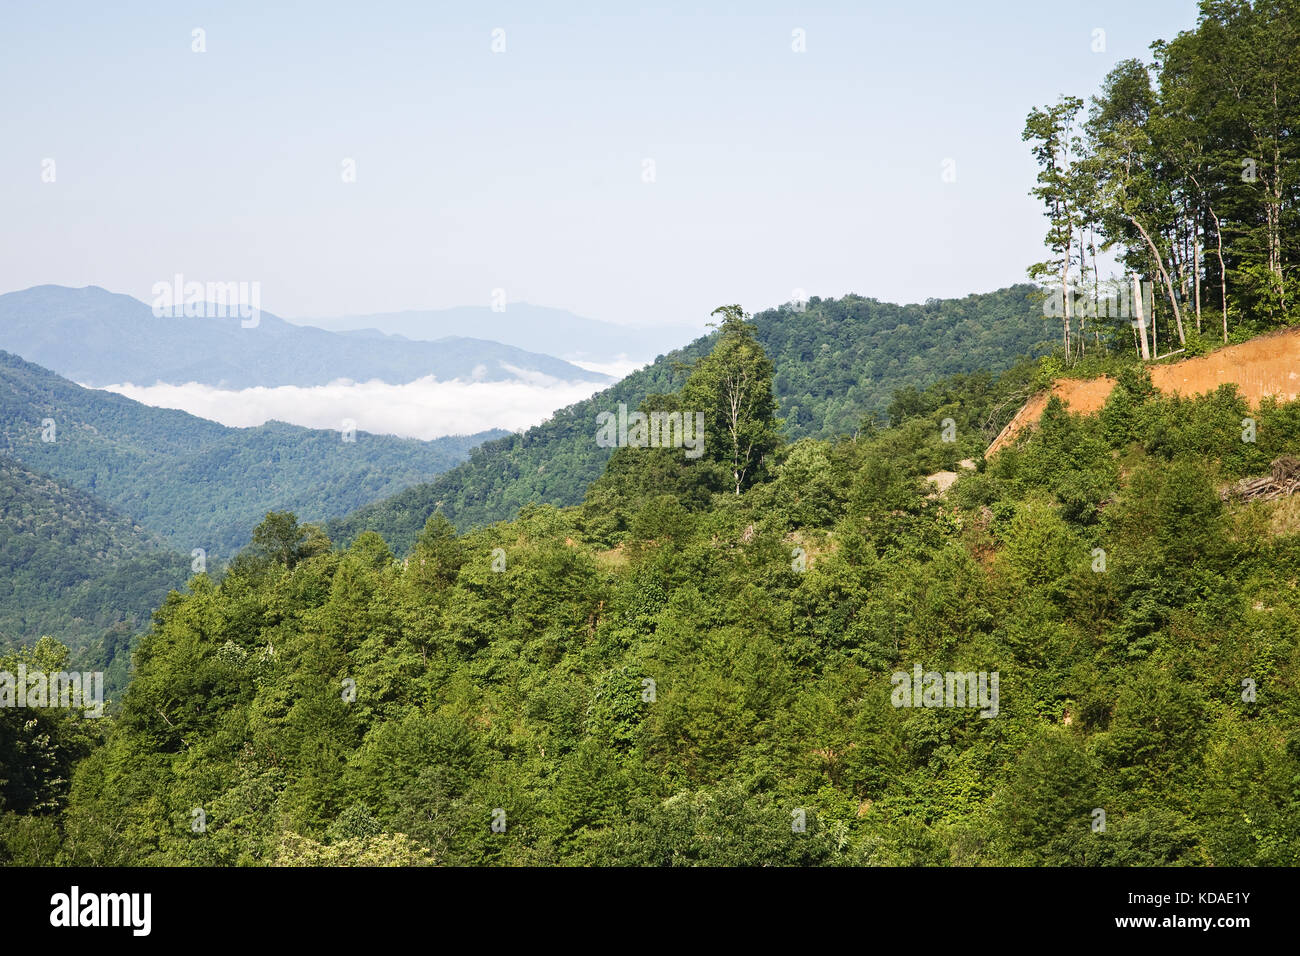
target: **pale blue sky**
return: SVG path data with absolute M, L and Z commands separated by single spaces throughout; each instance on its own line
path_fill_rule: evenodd
M 1042 217 L 1028 191 L 1036 170 L 1020 134 L 1027 110 L 1067 92 L 1087 97 L 1113 63 L 1195 24 L 1194 0 L 1128 0 L 1067 4 L 1027 2 L 777 3 L 648 5 L 538 3 L 56 3 L 8 5 L 0 38 L 0 293 L 41 283 L 96 284 L 148 300 L 151 285 L 181 271 L 188 279 L 261 281 L 263 308 L 287 317 L 488 304 L 493 292 L 616 322 L 701 324 L 715 305 L 737 301 L 753 311 L 788 300 L 796 288 L 824 297 L 853 292 L 899 302 L 968 294 L 1023 280 L 1026 263 L 1041 257 Z M 195 27 L 205 29 L 207 53 L 190 52 Z M 505 53 L 491 52 L 493 29 L 505 30 Z M 944 159 L 956 160 L 956 183 L 940 178 Z M 356 161 L 356 183 L 341 181 L 345 158 Z M 1094 28 L 1106 30 L 1106 51 L 1092 52 Z M 794 29 L 806 32 L 806 53 L 792 52 Z M 55 183 L 40 181 L 46 158 L 55 160 Z M 655 161 L 655 183 L 642 182 L 644 159 Z

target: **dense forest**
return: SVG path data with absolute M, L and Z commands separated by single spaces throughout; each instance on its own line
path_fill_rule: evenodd
M 310 429 L 273 421 L 257 428 L 230 428 L 180 411 L 150 407 L 113 393 L 83 388 L 17 356 L 0 351 L 0 452 L 106 502 L 187 556 L 200 547 L 209 561 L 227 559 L 248 541 L 249 531 L 269 509 L 290 509 L 316 521 L 337 516 L 445 470 L 463 460 L 472 446 L 503 431 L 422 441 L 356 432 L 355 441 L 343 442 L 341 432 Z
M 110 665 L 129 638 L 147 624 L 153 609 L 161 604 L 170 590 L 182 587 L 191 573 L 191 558 L 166 549 L 160 540 L 99 501 L 51 477 L 34 473 L 11 460 L 0 457 L 0 649 L 33 644 L 43 635 L 58 635 L 77 660 L 96 665 Z M 125 686 L 126 655 L 122 656 L 113 670 L 113 689 Z
M 1067 363 L 1091 349 L 1124 346 L 1146 357 L 1177 351 L 1202 352 L 1211 342 L 1245 338 L 1300 318 L 1300 147 L 1294 132 L 1300 124 L 1300 2 L 1290 0 L 1202 0 L 1197 28 L 1151 45 L 1152 63 L 1131 59 L 1118 62 L 1088 104 L 1073 94 L 1029 113 L 1023 133 L 1041 167 L 1034 193 L 1044 204 L 1050 257 L 1030 268 L 1030 276 L 1050 285 Z M 1132 306 L 1116 309 L 1117 283 L 1102 279 L 1099 263 L 1108 253 L 1116 255 L 1132 281 L 1148 284 L 1148 294 L 1131 296 Z
M 882 418 L 896 388 L 923 387 L 952 374 L 1006 369 L 1024 355 L 1041 355 L 1050 349 L 1051 322 L 1043 318 L 1040 293 L 1033 286 L 1021 285 L 989 293 L 901 306 L 858 296 L 811 300 L 757 313 L 753 320 L 755 334 L 774 364 L 774 386 L 787 438 L 828 438 L 853 432 L 864 418 Z M 541 425 L 472 449 L 469 460 L 426 484 L 415 486 L 328 524 L 331 537 L 344 544 L 368 529 L 379 533 L 402 555 L 412 546 L 429 515 L 440 509 L 461 531 L 512 517 L 528 504 L 572 505 L 581 501 L 588 486 L 600 476 L 611 453 L 593 442 L 597 416 L 623 403 L 634 409 L 650 396 L 679 390 L 691 365 L 713 348 L 716 332 L 667 355 L 590 399 L 562 409 Z
M 374 532 L 339 550 L 288 513 L 269 514 L 222 579 L 200 574 L 162 605 L 136 656 L 136 675 L 114 715 L 96 722 L 50 710 L 33 727 L 0 710 L 0 750 L 15 767 L 1 784 L 0 857 L 11 862 L 101 864 L 1130 864 L 1272 865 L 1300 863 L 1300 498 L 1242 502 L 1232 483 L 1300 450 L 1300 402 L 1249 409 L 1229 385 L 1194 400 L 1154 392 L 1141 364 L 1119 362 L 1119 382 L 1101 414 L 1083 419 L 1052 401 L 1038 429 L 986 462 L 984 424 L 995 409 L 1051 372 L 1051 363 L 1022 363 L 1001 376 L 971 375 L 901 394 L 884 422 L 837 439 L 782 442 L 770 394 L 772 367 L 748 323 L 728 315 L 714 349 L 658 407 L 692 402 L 723 430 L 697 461 L 672 448 L 620 448 L 581 506 L 528 506 L 518 519 L 461 535 L 435 513 L 404 561 Z M 915 670 L 998 675 L 994 713 L 958 706 L 900 706 L 894 675 Z M 922 477 L 966 458 L 978 463 L 942 496 Z M 734 382 L 746 381 L 740 418 L 728 418 Z M 57 660 L 61 649 L 49 640 L 25 655 Z
M 737 305 L 717 309 L 718 330 L 535 429 L 486 444 L 442 476 L 326 524 L 400 476 L 381 439 L 326 453 L 327 435 L 271 425 L 240 438 L 95 396 L 1 353 L 4 450 L 24 464 L 4 467 L 6 554 L 56 561 L 62 545 L 98 548 L 113 565 L 140 559 L 148 545 L 106 540 L 139 532 L 36 470 L 99 495 L 149 528 L 220 512 L 226 545 L 248 544 L 163 598 L 134 654 L 131 680 L 99 719 L 65 708 L 0 708 L 0 863 L 51 865 L 739 865 L 1300 866 L 1300 401 L 1248 403 L 1231 383 L 1192 398 L 1154 388 L 1150 363 L 1298 323 L 1296 122 L 1300 111 L 1300 0 L 1204 0 L 1196 29 L 1152 46 L 1153 62 L 1121 61 L 1088 106 L 1074 96 L 1030 113 L 1023 132 L 1037 159 L 1050 256 L 1029 270 L 1040 286 L 901 307 L 849 295 L 746 316 Z M 598 415 L 622 403 L 649 415 L 700 414 L 707 438 L 698 458 L 679 447 L 597 443 Z M 70 648 L 47 636 L 32 646 L 0 651 L 0 672 L 70 667 Z M 1074 412 L 1047 391 L 1062 376 L 1114 378 L 1096 414 Z M 1045 401 L 1042 417 L 993 455 L 989 440 L 1030 395 Z M 290 447 L 316 484 L 291 492 L 266 459 Z M 45 415 L 73 434 L 62 452 L 38 441 Z M 1101 262 L 1113 253 L 1128 273 L 1119 288 L 1101 280 Z M 1098 306 L 1136 281 L 1130 313 Z M 52 550 L 33 549 L 24 536 L 47 526 Z M 101 587 L 85 565 L 69 587 Z M 203 446 L 200 472 L 176 465 Z

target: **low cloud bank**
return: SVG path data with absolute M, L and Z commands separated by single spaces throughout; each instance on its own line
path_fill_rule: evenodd
M 313 428 L 342 429 L 344 420 L 351 420 L 359 431 L 429 440 L 452 434 L 468 434 L 492 428 L 519 430 L 540 423 L 558 409 L 584 399 L 608 386 L 598 382 L 563 382 L 532 372 L 524 380 L 505 382 L 438 381 L 431 376 L 398 386 L 378 381 L 359 383 L 339 380 L 323 386 L 279 386 L 228 390 L 197 383 L 142 386 L 126 383 L 104 388 L 150 406 L 179 409 L 233 427 L 257 426 L 273 419 Z M 589 370 L 621 375 L 640 365 L 625 363 L 581 364 Z

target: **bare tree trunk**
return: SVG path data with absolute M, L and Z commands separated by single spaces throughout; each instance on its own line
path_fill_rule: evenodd
M 1180 217 L 1176 216 L 1172 229 L 1172 235 L 1170 239 L 1171 258 L 1174 272 L 1177 276 L 1179 293 L 1185 298 L 1187 288 L 1186 265 L 1186 259 L 1184 245 L 1185 232 L 1182 228 Z
M 1134 273 L 1133 280 L 1134 296 L 1133 300 L 1137 318 L 1137 327 L 1141 356 L 1144 361 L 1149 361 L 1151 357 L 1146 336 L 1146 326 L 1145 313 L 1140 278 Z
M 1159 357 L 1156 298 L 1154 285 L 1162 280 L 1157 279 L 1153 281 L 1153 299 L 1150 305 L 1149 323 L 1151 335 L 1150 347 L 1152 359 Z
M 1093 298 L 1095 311 L 1094 318 L 1094 332 L 1095 342 L 1099 350 L 1101 346 L 1099 333 L 1100 325 L 1099 276 L 1097 258 L 1097 251 L 1094 228 L 1090 225 L 1089 232 L 1094 278 Z
M 1273 200 L 1270 219 L 1270 257 L 1274 258 L 1273 269 L 1278 285 L 1280 306 L 1284 313 L 1286 309 L 1286 290 L 1282 265 L 1282 255 L 1280 227 L 1283 194 L 1280 149 L 1276 135 L 1273 139 L 1273 182 L 1272 186 Z M 1278 112 L 1278 96 L 1277 81 L 1275 77 L 1272 84 L 1273 113 L 1275 117 Z
M 1196 324 L 1198 336 L 1202 333 L 1201 282 L 1200 222 L 1199 217 L 1193 222 L 1193 254 L 1194 258 L 1193 265 Z
M 1282 204 L 1282 186 L 1280 176 L 1280 170 L 1278 170 L 1274 186 L 1274 201 L 1272 205 L 1271 240 L 1274 258 L 1273 270 L 1278 286 L 1280 308 L 1285 312 L 1287 306 L 1286 297 L 1286 286 L 1283 273 L 1280 227 Z
M 739 496 L 743 479 L 743 475 L 740 465 L 739 429 L 739 413 L 742 400 L 743 387 L 733 378 L 729 384 L 728 395 L 728 424 L 733 446 L 733 477 L 735 484 L 735 494 Z
M 1206 201 L 1206 208 L 1215 224 L 1217 255 L 1220 268 L 1220 282 L 1222 309 L 1222 340 L 1225 345 L 1228 341 L 1228 319 L 1226 285 L 1227 277 L 1223 254 L 1222 228 L 1220 220 L 1210 203 Z M 1203 196 L 1205 192 L 1193 175 L 1192 180 Z
M 1069 262 L 1069 250 L 1067 245 L 1064 267 L 1062 273 L 1063 311 L 1063 324 L 1064 346 L 1066 365 L 1070 365 L 1071 353 L 1071 304 L 1068 286 Z
M 1226 285 L 1227 278 L 1226 267 L 1223 257 L 1222 229 L 1219 219 L 1207 202 L 1207 207 L 1215 221 L 1217 245 L 1217 256 L 1220 267 L 1220 277 L 1222 320 L 1222 339 L 1225 345 L 1228 341 L 1228 319 Z
M 1185 337 L 1181 315 L 1176 299 L 1175 290 L 1159 252 L 1150 236 L 1137 219 L 1130 215 L 1125 213 L 1130 222 L 1136 227 L 1146 242 L 1155 261 L 1168 293 L 1177 329 L 1180 344 L 1185 345 Z
M 1087 307 L 1082 307 L 1079 316 L 1077 340 L 1080 360 L 1083 356 L 1086 343 L 1086 325 Z M 1086 281 L 1084 235 L 1084 229 L 1081 221 L 1079 235 L 1081 287 Z

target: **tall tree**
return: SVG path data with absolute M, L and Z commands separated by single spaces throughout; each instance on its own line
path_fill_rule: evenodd
M 282 565 L 290 569 L 303 560 L 329 550 L 331 544 L 317 526 L 300 524 L 292 512 L 269 512 L 264 519 L 253 531 L 250 545 L 245 553 L 266 563 Z
M 1162 227 L 1174 221 L 1177 201 L 1171 193 L 1150 130 L 1150 120 L 1155 101 L 1148 70 L 1139 60 L 1122 60 L 1107 76 L 1101 92 L 1094 97 L 1086 126 L 1090 150 L 1097 157 L 1097 185 L 1102 194 L 1103 230 L 1110 243 L 1123 246 L 1125 263 L 1136 273 L 1152 272 L 1161 283 L 1168 296 L 1180 344 L 1185 344 L 1185 332 L 1178 300 L 1178 290 L 1165 263 L 1171 249 Z
M 683 390 L 684 415 L 702 411 L 705 417 L 705 457 L 724 466 L 730 474 L 732 490 L 737 495 L 761 478 L 768 458 L 781 442 L 781 422 L 775 418 L 776 404 L 772 392 L 772 365 L 740 305 L 726 305 L 714 310 L 712 315 L 721 317 L 717 324 L 721 334 L 711 353 L 696 364 Z
M 1071 326 L 1072 309 L 1071 278 L 1072 250 L 1077 220 L 1083 219 L 1076 205 L 1079 171 L 1075 165 L 1079 142 L 1075 130 L 1075 120 L 1084 103 L 1078 97 L 1064 96 L 1054 105 L 1030 111 L 1021 139 L 1034 143 L 1032 150 L 1040 168 L 1032 194 L 1043 202 L 1049 224 L 1045 243 L 1053 254 L 1052 258 L 1032 265 L 1028 271 L 1031 278 L 1041 280 L 1048 276 L 1059 275 L 1065 356 L 1068 362 L 1072 353 Z

